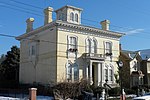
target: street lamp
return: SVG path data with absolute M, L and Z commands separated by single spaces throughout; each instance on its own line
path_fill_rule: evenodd
M 120 83 L 121 88 L 120 92 L 121 96 L 121 100 L 123 100 L 123 92 L 122 89 L 123 91 L 122 86 L 122 70 L 121 70 L 123 66 L 123 62 L 120 60 L 118 61 L 119 71 Z

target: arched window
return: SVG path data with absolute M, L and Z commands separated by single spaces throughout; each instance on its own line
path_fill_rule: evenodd
M 68 81 L 73 81 L 71 80 L 78 81 L 79 77 L 79 68 L 77 63 L 72 63 L 69 59 L 68 62 L 66 64 L 66 77 Z M 73 78 L 75 79 L 72 79 Z
M 70 20 L 73 21 L 74 21 L 74 13 L 72 11 L 70 14 Z
M 112 67 L 114 66 L 109 66 L 108 71 L 109 69 L 109 81 L 113 81 L 113 68 Z
M 105 82 L 107 80 L 108 82 L 108 67 L 110 66 L 106 65 L 105 64 L 104 73 L 105 78 L 104 76 Z
M 64 21 L 65 19 L 64 20 L 65 17 L 63 12 L 61 15 L 61 20 Z
M 88 37 L 86 40 L 86 53 L 91 53 L 91 41 Z
M 77 63 L 75 63 L 73 64 L 74 72 L 74 79 L 76 82 L 79 78 L 79 69 Z
M 66 74 L 67 80 L 71 80 L 72 78 L 72 65 L 71 61 L 68 61 L 66 65 Z
M 78 22 L 78 14 L 76 12 L 75 17 L 75 22 Z
M 92 53 L 97 53 L 97 43 L 96 39 L 93 39 L 91 49 L 92 47 Z

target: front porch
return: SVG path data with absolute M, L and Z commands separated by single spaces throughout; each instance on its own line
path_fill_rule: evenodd
M 86 53 L 82 55 L 84 56 L 83 57 L 85 61 L 84 72 L 84 77 L 89 80 L 90 84 L 93 85 L 98 86 L 102 86 L 107 82 L 105 81 L 109 79 L 106 79 L 106 75 L 104 75 L 108 73 L 105 72 L 105 55 L 99 54 L 90 53 Z M 108 84 L 114 84 L 114 78 L 112 81 L 108 81 Z

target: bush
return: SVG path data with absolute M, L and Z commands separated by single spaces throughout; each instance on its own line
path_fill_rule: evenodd
M 116 87 L 111 89 L 108 91 L 108 92 L 110 96 L 116 96 L 120 95 L 120 87 Z
M 73 98 L 79 97 L 81 95 L 81 91 L 92 92 L 91 88 L 88 82 L 86 81 L 88 80 L 83 80 L 80 82 L 72 82 L 74 83 L 70 82 L 62 82 L 57 84 L 53 87 L 54 95 L 57 96 L 57 97 L 62 99 Z
M 135 90 L 131 89 L 125 89 L 125 93 L 128 94 L 135 94 L 137 92 Z

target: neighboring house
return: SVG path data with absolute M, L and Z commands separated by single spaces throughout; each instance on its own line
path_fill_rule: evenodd
M 150 49 L 145 49 L 147 50 L 139 50 L 142 60 L 141 65 L 141 69 L 144 74 L 144 85 L 146 86 L 150 86 Z
M 55 21 L 52 21 L 52 16 L 53 8 L 49 7 L 44 10 L 45 16 L 44 26 L 42 26 L 36 29 L 33 29 L 34 18 L 27 19 L 27 28 L 26 32 L 22 35 L 15 38 L 20 41 L 20 48 L 21 52 L 20 57 L 20 75 L 19 79 L 20 83 L 31 84 L 35 82 L 37 83 L 48 84 L 66 81 L 74 82 L 79 80 L 83 78 L 89 79 L 90 83 L 99 86 L 103 86 L 103 85 L 107 79 L 109 84 L 112 86 L 116 85 L 115 81 L 114 74 L 117 73 L 118 67 L 117 63 L 120 52 L 119 47 L 120 38 L 125 34 L 114 32 L 109 30 L 109 26 L 110 22 L 107 20 L 101 21 L 102 29 L 96 28 L 89 26 L 81 25 L 81 17 L 82 9 L 76 7 L 70 6 L 65 6 L 55 11 L 57 18 Z
M 143 76 L 144 76 L 141 70 L 141 63 L 142 59 L 139 52 L 128 51 L 122 50 L 120 54 L 120 60 L 124 61 L 123 62 L 123 68 L 122 66 L 123 70 L 122 72 L 123 76 L 123 86 L 127 88 L 129 88 L 137 86 L 143 85 Z

